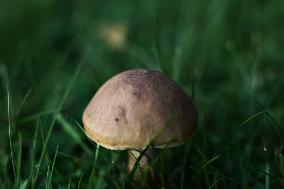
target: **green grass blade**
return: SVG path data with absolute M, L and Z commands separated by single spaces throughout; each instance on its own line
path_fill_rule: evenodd
M 25 180 L 24 181 L 20 186 L 19 189 L 24 189 L 28 188 L 28 180 L 27 179 Z
M 21 119 L 18 121 L 18 125 L 26 124 L 26 123 L 39 119 L 41 117 L 52 114 L 57 112 L 58 109 L 49 109 L 51 110 L 47 110 L 37 113 L 27 116 L 23 119 Z
M 67 189 L 70 189 L 71 187 L 71 183 L 72 179 L 70 177 L 67 187 Z
M 76 124 L 82 132 L 83 134 L 84 132 L 84 136 L 88 137 L 87 138 L 91 143 L 94 147 L 95 148 L 97 148 L 97 145 L 89 138 L 85 132 L 84 128 L 76 121 L 75 122 Z
M 269 173 L 270 175 L 270 167 L 268 162 L 266 163 L 266 167 L 265 172 L 268 174 L 265 174 L 265 189 L 269 189 L 270 187 L 269 188 L 270 184 L 270 180 L 269 182 L 270 178 L 268 177 L 270 177 Z
M 16 184 L 17 181 L 15 168 L 14 155 L 12 142 L 11 129 L 11 123 L 10 108 L 10 95 L 8 85 L 7 87 L 7 95 L 8 99 L 7 106 L 8 124 L 8 135 L 9 139 L 10 153 L 12 165 L 14 180 Z
M 185 189 L 185 179 L 186 169 L 189 158 L 189 153 L 190 147 L 191 146 L 187 145 L 185 151 L 185 153 L 182 164 L 181 177 L 180 182 L 181 180 L 180 184 L 180 188 L 182 189 Z
M 31 183 L 31 188 L 33 189 L 35 184 L 34 176 L 35 164 L 35 158 L 37 142 L 39 132 L 40 122 L 41 121 L 37 121 L 36 128 L 33 139 L 31 151 L 30 149 L 30 167 L 31 167 L 29 175 L 29 183 Z
M 47 134 L 46 138 L 44 142 L 41 154 L 39 161 L 38 166 L 35 177 L 35 181 L 36 181 L 38 176 L 42 161 L 47 147 L 48 142 L 54 127 L 56 120 L 56 118 L 63 105 L 67 98 L 71 90 L 71 89 L 79 74 L 83 64 L 79 64 L 68 85 L 67 86 L 66 90 L 60 104 L 59 105 L 57 111 L 56 111 L 50 127 Z
M 244 125 L 250 121 L 251 120 L 259 116 L 268 112 L 268 110 L 264 110 L 262 111 L 257 113 L 248 118 L 244 121 L 241 123 L 240 122 L 240 126 Z
M 214 188 L 222 178 L 223 177 L 218 177 L 214 182 L 209 188 L 210 189 Z
M 195 174 L 193 177 L 193 180 L 195 180 L 200 173 L 205 170 L 207 166 L 214 162 L 216 160 L 220 158 L 220 155 L 218 155 L 214 157 L 209 160 L 203 164 Z
M 29 96 L 31 92 L 31 89 L 29 89 L 25 95 L 23 99 L 20 103 L 17 113 L 17 115 L 19 115 L 21 111 Z
M 18 154 L 17 167 L 16 183 L 17 188 L 19 185 L 20 179 L 21 167 L 22 151 L 22 137 L 21 133 L 18 134 L 19 142 L 19 150 Z
M 95 153 L 95 157 L 94 162 L 93 164 L 91 173 L 88 180 L 87 188 L 90 188 L 94 182 L 94 179 L 96 175 L 96 169 L 98 157 L 99 153 L 100 145 L 97 144 L 96 150 Z
M 90 156 L 92 153 L 91 151 L 88 147 L 82 140 L 81 137 L 70 123 L 63 117 L 61 113 L 59 113 L 57 117 L 57 121 L 61 124 L 64 130 L 84 149 L 85 153 L 86 151 Z
M 150 144 L 141 152 L 140 153 L 140 154 L 135 163 L 132 169 L 128 175 L 126 180 L 125 187 L 129 187 L 131 183 L 132 181 L 133 183 L 133 180 L 135 173 L 139 167 L 139 163 L 142 158 L 146 153 L 146 152 L 151 146 L 151 144 Z
M 53 174 L 55 164 L 58 152 L 58 146 L 57 146 L 53 161 L 50 173 L 48 179 L 48 183 L 47 188 L 50 189 L 51 187 L 52 176 Z
M 83 176 L 84 176 L 84 172 L 83 175 L 82 173 L 79 179 L 77 189 L 80 189 Z

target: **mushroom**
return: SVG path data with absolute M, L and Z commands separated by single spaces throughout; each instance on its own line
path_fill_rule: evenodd
M 86 108 L 83 114 L 83 122 L 86 135 L 98 144 L 106 148 L 113 150 L 129 150 L 129 156 L 128 169 L 131 170 L 140 155 L 140 170 L 145 170 L 154 154 L 152 149 L 176 146 L 182 144 L 192 138 L 196 130 L 197 124 L 197 111 L 191 99 L 176 83 L 160 73 L 161 72 L 142 69 L 127 70 L 115 76 L 109 80 L 99 89 Z M 141 151 L 143 151 L 145 156 L 141 157 Z

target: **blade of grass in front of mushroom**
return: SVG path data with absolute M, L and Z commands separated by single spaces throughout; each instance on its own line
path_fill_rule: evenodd
M 126 182 L 126 186 L 130 186 L 129 185 L 133 180 L 135 173 L 137 170 L 139 166 L 139 163 L 143 156 L 147 156 L 147 150 L 153 146 L 154 145 L 154 141 L 171 125 L 174 120 L 177 114 L 173 113 L 170 118 L 169 120 L 163 128 L 164 129 L 161 129 L 157 135 L 152 138 L 149 143 L 144 150 L 140 152 L 140 154 L 135 163 L 133 167 L 133 168 L 128 175 L 125 184 Z M 159 155 L 154 158 L 156 159 L 151 161 L 156 162 L 158 159 L 162 154 L 163 153 L 159 153 Z M 163 148 L 162 152 L 164 150 Z M 146 175 L 143 176 L 146 177 Z M 135 157 L 134 154 L 133 156 Z
M 55 124 L 57 115 L 62 108 L 69 94 L 74 83 L 75 83 L 78 76 L 83 65 L 82 63 L 83 62 L 79 63 L 70 81 L 67 86 L 66 90 L 56 111 L 50 126 L 49 130 L 48 130 L 46 138 L 44 142 L 43 147 L 38 164 L 38 169 L 37 167 L 35 178 L 35 182 L 36 182 L 41 165 L 46 149 L 47 145 L 48 142 L 50 137 L 53 130 L 53 128 Z
M 163 128 L 158 132 L 156 136 L 152 138 L 147 147 L 142 151 L 137 159 L 131 173 L 130 177 L 132 180 L 135 173 L 136 170 L 137 172 L 137 168 L 139 165 L 139 163 L 143 156 L 146 155 L 147 157 L 146 151 L 153 146 L 155 140 L 172 124 L 176 117 L 176 113 L 174 111 L 171 115 L 171 116 Z M 164 163 L 163 156 L 164 152 L 171 143 L 172 142 L 173 142 L 175 137 L 173 135 L 173 137 L 165 146 L 155 158 L 151 162 L 152 166 L 156 164 L 159 159 L 161 159 L 161 162 L 160 160 L 162 170 L 160 171 L 160 175 L 162 187 L 165 185 L 164 176 L 165 178 L 164 171 Z M 146 181 L 147 173 L 146 175 L 147 170 L 143 173 L 142 174 L 142 179 L 140 179 Z M 145 168 L 148 169 L 150 168 Z
M 151 145 L 149 144 L 141 153 L 139 150 L 140 154 L 135 163 L 132 169 L 129 174 L 128 174 L 125 182 L 125 186 L 123 187 L 128 187 L 132 185 L 130 184 L 134 181 L 133 180 L 135 173 L 137 170 L 139 166 L 139 163 L 142 158 L 146 153 L 146 152 L 150 147 Z M 134 154 L 133 156 L 135 157 Z

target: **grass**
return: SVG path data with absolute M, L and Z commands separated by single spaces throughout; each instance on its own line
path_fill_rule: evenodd
M 202 1 L 194 0 L 188 1 L 184 0 L 172 1 L 168 0 L 144 1 L 99 1 L 91 2 L 70 0 L 67 5 L 64 1 L 6 1 L 0 1 L 0 139 L 0 188 L 126 188 L 133 183 L 131 173 L 127 173 L 127 151 L 111 151 L 99 146 L 87 139 L 82 129 L 82 111 L 100 86 L 113 75 L 127 69 L 144 68 L 159 70 L 179 83 L 186 92 L 192 96 L 198 109 L 199 117 L 198 129 L 194 138 L 184 145 L 159 151 L 154 163 L 162 185 L 166 188 L 220 188 L 267 189 L 284 187 L 284 160 L 283 156 L 284 118 L 284 103 L 283 99 L 284 81 L 282 77 L 284 73 L 284 30 L 282 22 L 284 18 L 284 4 L 281 0 L 261 1 L 232 0 Z M 122 25 L 127 31 L 127 36 L 122 36 L 124 44 L 112 46 L 108 39 L 100 37 L 100 27 L 114 23 Z

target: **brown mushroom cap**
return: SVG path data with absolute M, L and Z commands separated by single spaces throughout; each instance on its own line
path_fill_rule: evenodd
M 141 69 L 136 69 L 123 72 L 113 77 L 104 84 L 98 91 L 84 111 L 83 116 L 83 120 L 85 132 L 92 140 L 105 147 L 111 149 L 142 149 L 151 143 L 152 147 L 173 146 L 178 145 L 183 143 L 191 138 L 195 132 L 197 125 L 197 113 L 190 97 L 173 81 L 163 75 L 159 72 Z

